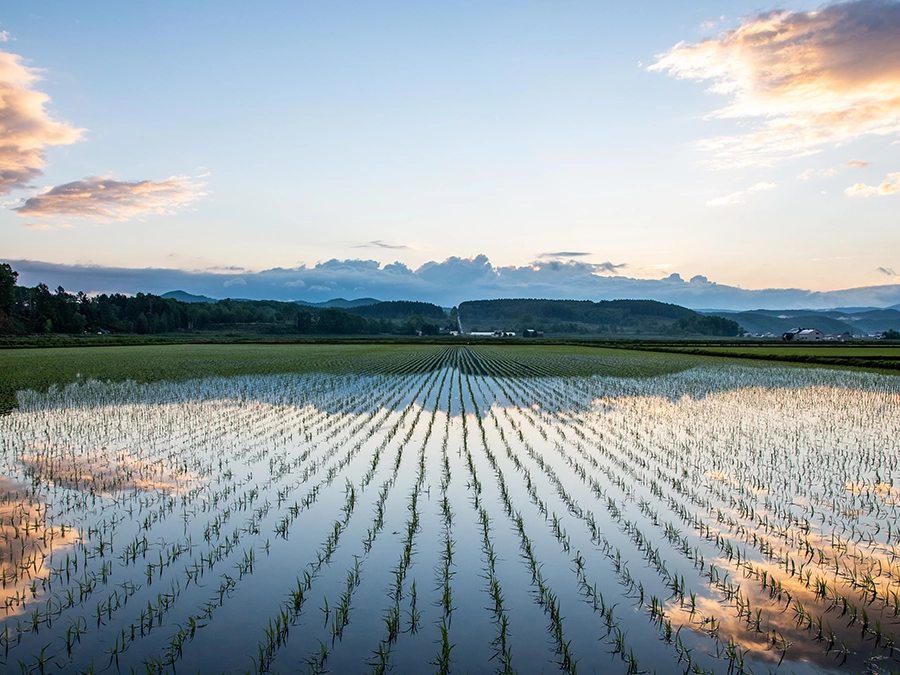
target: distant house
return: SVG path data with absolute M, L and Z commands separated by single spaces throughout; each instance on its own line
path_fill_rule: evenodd
M 795 337 L 804 329 L 797 327 L 799 328 L 792 329 L 782 334 L 782 340 L 787 341 L 791 341 L 797 338 Z
M 827 334 L 823 337 L 825 341 L 844 342 L 851 341 L 853 338 L 852 334 L 848 331 L 846 331 L 840 334 Z
M 820 331 L 816 329 L 804 329 L 799 331 L 794 338 L 797 341 L 805 341 L 809 342 L 820 341 L 824 340 L 824 334 Z
M 473 331 L 469 333 L 470 336 L 479 337 L 515 337 L 515 332 L 499 330 L 496 330 L 491 332 L 479 331 Z
M 537 338 L 544 337 L 544 332 L 532 329 L 526 329 L 523 333 L 523 337 L 530 338 Z

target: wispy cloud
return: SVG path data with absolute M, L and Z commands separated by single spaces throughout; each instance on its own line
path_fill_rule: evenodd
M 0 31 L 0 42 L 5 42 L 10 41 L 11 37 L 8 31 L 4 30 L 5 31 Z
M 626 263 L 617 264 L 607 261 L 594 265 L 594 267 L 596 272 L 603 272 L 613 274 L 617 273 L 619 270 L 627 267 Z
M 737 191 L 726 196 L 713 199 L 706 202 L 707 207 L 712 207 L 727 206 L 744 203 L 747 195 L 757 192 L 769 190 L 778 186 L 773 183 L 759 182 L 745 190 Z
M 695 44 L 679 43 L 648 68 L 653 71 L 666 71 L 679 79 L 712 80 L 710 91 L 729 97 L 731 103 L 709 115 L 716 118 L 760 120 L 749 133 L 709 138 L 699 145 L 709 157 L 705 164 L 713 168 L 753 165 L 773 165 L 783 159 L 817 153 L 823 146 L 839 144 L 866 135 L 894 135 L 900 133 L 900 3 L 880 0 L 863 0 L 829 5 L 819 11 L 801 12 L 778 10 L 744 18 L 740 27 Z
M 877 195 L 882 196 L 891 195 L 900 192 L 900 172 L 894 172 L 887 175 L 882 183 L 876 186 L 872 186 L 862 183 L 857 183 L 852 186 L 845 189 L 845 195 L 852 197 L 868 197 Z
M 375 240 L 355 245 L 354 248 L 373 248 L 397 250 L 402 249 L 409 249 L 409 246 L 402 244 L 393 244 L 380 240 Z
M 542 259 L 555 258 L 567 258 L 584 257 L 592 255 L 590 252 L 576 251 L 559 251 L 557 252 L 547 252 L 539 254 L 537 257 Z
M 860 160 L 852 160 L 843 165 L 849 168 L 863 168 L 867 167 L 871 165 L 871 163 L 866 161 Z
M 898 276 L 895 271 L 891 268 L 883 267 L 879 267 L 875 270 L 887 276 L 895 277 Z
M 185 176 L 174 176 L 164 181 L 156 182 L 149 180 L 131 182 L 119 181 L 106 177 L 91 177 L 51 188 L 40 194 L 30 197 L 20 206 L 13 209 L 23 216 L 51 217 L 62 216 L 84 219 L 108 220 L 126 220 L 153 214 L 170 215 L 205 194 L 202 190 L 204 184 Z
M 32 88 L 41 79 L 37 70 L 24 66 L 21 56 L 0 51 L 0 195 L 7 194 L 13 190 L 28 187 L 31 180 L 40 175 L 45 164 L 45 149 L 49 146 L 71 144 L 80 139 L 85 131 L 53 119 L 44 108 L 49 101 L 49 96 Z M 9 38 L 8 33 L 4 32 L 4 42 Z
M 70 224 L 66 223 L 57 223 L 53 224 L 43 223 L 26 223 L 24 227 L 35 230 L 47 230 L 64 229 L 68 229 L 74 227 Z

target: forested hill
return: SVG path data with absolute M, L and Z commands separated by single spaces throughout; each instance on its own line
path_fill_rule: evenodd
M 383 319 L 397 321 L 407 321 L 410 317 L 417 316 L 423 319 L 439 322 L 443 325 L 447 320 L 446 314 L 440 306 L 425 302 L 405 301 L 385 301 L 363 306 L 359 306 L 345 309 L 350 313 L 372 319 Z
M 740 324 L 719 316 L 705 316 L 681 306 L 649 300 L 578 301 L 572 300 L 508 299 L 462 302 L 457 309 L 464 332 L 503 330 L 520 332 L 530 328 L 548 333 L 690 335 L 732 336 L 741 334 Z

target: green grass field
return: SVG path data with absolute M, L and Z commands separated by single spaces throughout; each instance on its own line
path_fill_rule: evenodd
M 743 345 L 709 346 L 702 349 L 727 355 L 803 356 L 828 357 L 876 358 L 891 359 L 900 359 L 900 344 L 896 345 L 822 345 L 763 344 L 759 345 Z M 685 346 L 686 351 L 693 348 L 689 346 Z
M 0 411 L 15 407 L 15 392 L 27 389 L 44 390 L 53 385 L 64 385 L 81 380 L 150 382 L 168 380 L 176 381 L 211 376 L 227 377 L 240 375 L 319 372 L 372 374 L 401 372 L 416 356 L 424 359 L 443 350 L 466 347 L 460 344 L 455 345 L 379 343 L 373 341 L 364 343 L 322 344 L 172 344 L 90 347 L 53 347 L 34 349 L 0 349 Z M 683 370 L 698 363 L 698 357 L 692 356 L 565 345 L 490 345 L 483 350 L 518 365 L 528 374 L 650 376 Z

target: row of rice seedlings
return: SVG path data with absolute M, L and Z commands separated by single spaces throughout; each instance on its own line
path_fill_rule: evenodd
M 400 602 L 402 598 L 402 584 L 411 561 L 414 535 L 418 530 L 418 511 L 416 505 L 424 477 L 425 447 L 431 434 L 437 409 L 435 405 L 432 411 L 419 454 L 419 470 L 411 499 L 411 516 L 406 526 L 406 538 L 398 566 L 393 572 L 395 583 L 392 596 L 394 601 L 384 617 L 384 623 L 388 630 L 388 637 L 381 641 L 375 653 L 375 660 L 369 663 L 376 670 L 385 667 L 390 659 L 390 652 L 399 634 L 401 621 Z M 375 522 L 368 530 L 363 544 L 366 555 L 370 552 L 373 541 L 384 525 L 384 504 L 389 488 L 396 483 L 404 448 L 408 445 L 416 428 L 419 418 L 426 407 L 419 407 L 407 433 L 400 444 L 394 464 L 392 476 L 386 482 L 376 506 Z M 320 642 L 319 652 L 304 659 L 309 666 L 309 672 L 318 672 L 324 665 L 323 657 L 327 658 L 330 650 L 328 646 L 322 647 Z M 410 615 L 415 618 L 417 614 L 415 587 L 413 585 Z M 425 395 L 425 401 L 429 400 L 436 380 L 432 379 Z M 333 623 L 332 630 L 331 648 L 335 647 L 335 627 Z M 444 371 L 438 390 L 438 398 L 446 376 Z M 338 640 L 342 637 L 342 633 L 337 633 Z
M 570 513 L 582 519 L 588 527 L 593 540 L 600 544 L 604 552 L 614 565 L 615 571 L 626 588 L 626 596 L 637 598 L 639 607 L 644 605 L 644 582 L 633 577 L 624 561 L 620 550 L 612 545 L 607 538 L 598 531 L 594 515 L 575 502 L 556 473 L 532 447 L 522 437 L 521 440 L 528 454 L 551 480 Z M 638 536 L 635 542 L 638 549 L 661 576 L 664 584 L 670 588 L 675 595 L 684 595 L 684 580 L 669 573 L 657 551 L 643 541 L 643 536 Z M 671 621 L 663 620 L 658 622 L 663 632 L 663 639 L 668 643 L 674 644 L 680 661 L 686 659 L 689 668 L 702 670 L 698 664 L 690 659 L 689 651 L 685 648 L 677 631 L 673 632 Z M 632 524 L 623 518 L 622 512 L 613 500 L 604 495 L 608 511 L 624 532 L 634 531 Z M 636 670 L 637 666 L 631 651 L 622 649 L 621 639 L 622 631 L 616 626 L 612 628 L 616 638 L 614 652 L 622 655 L 630 671 Z M 742 658 L 742 654 L 734 650 L 723 650 L 719 654 L 727 653 L 731 667 Z M 659 619 L 658 615 L 651 604 L 651 619 Z M 583 472 L 576 470 L 576 475 L 583 475 Z
M 726 514 L 722 515 L 720 511 L 719 520 L 727 519 L 730 522 L 732 526 L 743 527 L 741 526 L 737 526 L 734 520 Z M 731 545 L 726 543 L 724 549 L 729 559 L 732 557 Z M 808 582 L 811 575 L 807 571 L 806 581 L 808 587 Z M 793 576 L 795 568 L 792 564 L 790 568 L 792 576 Z M 721 540 L 721 536 L 717 534 L 716 537 Z M 741 564 L 740 558 L 738 558 L 738 564 Z M 747 565 L 746 561 L 744 564 Z
M 470 378 L 466 377 L 466 389 L 474 410 L 474 417 L 481 436 L 481 449 L 493 469 L 496 482 L 500 491 L 501 501 L 505 514 L 515 526 L 520 540 L 520 546 L 527 565 L 536 594 L 535 600 L 550 620 L 548 631 L 555 644 L 555 652 L 559 659 L 557 663 L 564 672 L 573 673 L 577 671 L 577 660 L 565 635 L 559 599 L 544 578 L 540 563 L 537 559 L 530 539 L 525 529 L 524 520 L 519 512 L 515 512 L 507 487 L 504 475 L 486 441 L 484 428 Z M 465 448 L 472 483 L 479 485 L 469 449 Z M 475 506 L 484 519 L 488 515 L 479 502 L 480 487 L 474 491 Z
M 165 566 L 166 566 L 164 562 L 161 560 L 160 564 L 158 566 L 160 569 Z M 257 518 L 259 515 L 260 514 L 257 514 Z
M 298 580 L 296 588 L 291 592 L 289 610 L 294 616 L 299 613 L 305 598 L 304 594 L 309 588 L 315 575 L 311 574 L 307 571 L 302 582 Z M 339 472 L 330 468 L 325 479 L 311 488 L 301 506 L 296 503 L 288 509 L 295 517 L 301 510 L 310 508 L 316 501 L 315 496 L 319 493 L 319 489 L 329 484 Z M 313 565 L 313 571 L 317 572 L 334 551 L 341 528 L 336 527 L 318 553 L 316 561 Z M 346 501 L 342 510 L 347 522 L 356 500 L 355 491 L 350 485 L 351 489 L 346 490 Z M 342 467 L 347 465 L 352 457 L 357 454 L 361 446 L 354 444 L 339 461 L 337 466 Z M 287 530 L 280 529 L 284 520 L 280 520 L 275 531 L 287 537 Z M 262 647 L 262 662 L 265 663 L 268 651 Z M 362 489 L 375 474 L 368 473 Z M 215 603 L 207 603 L 207 610 L 215 609 Z M 269 633 L 269 637 L 281 635 L 280 631 Z M 211 613 L 207 612 L 203 618 L 211 618 Z M 350 439 L 346 439 L 337 446 L 345 444 Z M 280 613 L 273 621 L 278 621 Z M 400 427 L 398 421 L 394 428 Z
M 309 672 L 319 672 L 324 668 L 331 651 L 342 637 L 343 631 L 350 619 L 350 598 L 358 583 L 348 593 L 346 589 L 333 610 L 326 597 L 322 609 L 326 617 L 325 628 L 331 630 L 330 643 L 319 639 L 319 647 L 304 658 Z M 373 523 L 368 529 L 363 544 L 366 554 L 384 525 L 384 505 L 391 487 L 396 481 L 404 449 L 411 439 L 424 406 L 416 406 L 414 415 L 406 435 L 399 441 L 391 476 L 383 485 L 375 505 L 375 515 Z M 266 672 L 271 665 L 277 651 L 283 646 L 283 642 L 267 640 L 260 642 L 260 656 L 256 667 L 258 672 Z M 406 415 L 414 409 L 411 402 L 399 416 L 380 446 L 383 451 L 403 426 L 407 426 Z M 425 400 L 429 398 L 437 380 L 434 376 L 422 380 L 412 400 L 417 400 L 424 390 Z M 308 570 L 310 584 L 316 578 L 323 564 L 330 561 L 330 554 L 327 561 L 323 553 L 318 555 L 316 563 Z M 290 623 L 296 622 L 303 603 L 290 602 L 287 608 Z M 363 478 L 360 487 L 363 491 L 376 473 L 371 465 Z M 352 578 L 359 579 L 361 564 L 359 557 L 354 557 Z M 341 528 L 342 532 L 349 523 L 349 515 L 352 510 L 345 504 L 344 511 L 346 518 Z
M 613 546 L 600 531 L 593 514 L 579 505 L 567 491 L 563 483 L 552 469 L 534 449 L 521 438 L 527 453 L 550 479 L 568 512 L 580 518 L 588 527 L 592 542 L 597 544 L 614 565 L 616 573 L 626 587 L 626 596 L 630 598 L 632 593 L 639 598 L 639 607 L 644 603 L 643 582 L 632 577 L 627 566 L 623 563 L 621 551 Z M 619 655 L 629 672 L 637 672 L 639 668 L 633 648 L 625 648 L 624 633 L 619 625 L 619 620 L 613 616 L 613 607 L 607 604 L 595 584 L 590 584 L 584 572 L 584 559 L 578 551 L 574 558 L 578 586 L 587 596 L 593 609 L 603 618 L 608 634 L 614 634 L 613 653 Z M 528 470 L 509 449 L 508 453 L 518 471 L 524 475 L 532 501 L 538 505 L 539 511 L 551 526 L 554 534 L 565 552 L 570 553 L 572 546 L 568 535 L 560 526 L 561 519 L 555 514 L 550 513 L 545 503 L 537 496 L 535 484 Z M 678 636 L 674 635 L 671 622 L 661 622 L 665 643 L 674 643 L 679 652 L 679 661 L 687 653 Z M 508 444 L 498 421 L 497 425 L 503 446 Z M 688 668 L 700 671 L 699 665 L 688 660 Z M 646 652 L 646 647 L 641 648 Z
M 440 675 L 447 675 L 450 671 L 451 655 L 454 645 L 450 643 L 450 627 L 454 610 L 452 580 L 455 573 L 453 569 L 456 565 L 453 561 L 455 544 L 453 537 L 453 523 L 454 513 L 448 495 L 451 479 L 451 474 L 448 451 L 448 443 L 450 430 L 452 398 L 452 381 L 447 393 L 445 424 L 441 446 L 441 470 L 440 493 L 441 527 L 440 561 L 435 571 L 435 583 L 440 597 L 438 601 L 441 610 L 439 622 L 440 638 L 440 648 L 433 662 Z
M 404 588 L 414 552 L 416 535 L 420 530 L 420 518 L 418 502 L 422 492 L 426 475 L 426 449 L 432 434 L 437 412 L 436 406 L 430 417 L 418 455 L 416 477 L 407 508 L 409 516 L 405 524 L 405 531 L 397 564 L 392 570 L 394 582 L 388 592 L 389 604 L 383 616 L 386 633 L 379 643 L 374 653 L 374 657 L 370 664 L 373 673 L 385 673 L 390 667 L 391 652 L 400 634 L 402 618 L 401 603 L 404 596 Z M 410 624 L 408 630 L 415 633 L 418 629 L 420 618 L 417 602 L 417 589 L 414 581 L 410 588 Z M 446 377 L 446 370 L 440 384 L 442 388 Z M 436 393 L 439 399 L 441 390 Z M 415 427 L 413 423 L 411 430 Z
M 508 459 L 522 476 L 530 499 L 544 519 L 550 526 L 554 536 L 566 554 L 571 553 L 573 547 L 570 536 L 561 525 L 562 520 L 556 513 L 551 511 L 538 492 L 537 484 L 528 468 L 521 460 L 510 444 L 502 426 L 493 409 L 488 414 L 499 436 L 500 444 L 504 447 Z M 618 627 L 618 620 L 614 618 L 613 607 L 606 603 L 596 583 L 591 584 L 586 573 L 585 559 L 577 549 L 573 558 L 578 585 L 592 609 L 602 617 L 608 634 Z M 591 543 L 597 543 L 597 528 L 593 527 L 591 533 Z M 620 650 L 623 660 L 627 660 L 628 654 Z
M 403 597 L 403 588 L 412 558 L 415 534 L 419 531 L 419 513 L 417 504 L 425 476 L 425 450 L 432 432 L 437 413 L 437 405 L 427 406 L 418 409 L 398 449 L 392 474 L 386 482 L 376 509 L 375 523 L 368 530 L 363 544 L 366 557 L 371 550 L 372 543 L 384 525 L 384 501 L 388 487 L 392 487 L 397 481 L 404 449 L 411 440 L 421 414 L 430 406 L 431 412 L 418 455 L 418 469 L 411 493 L 411 503 L 407 506 L 410 516 L 404 527 L 405 537 L 397 566 L 392 570 L 391 577 L 393 581 L 389 595 L 392 602 L 385 611 L 383 622 L 388 635 L 381 640 L 367 663 L 373 670 L 378 671 L 389 666 L 393 649 L 402 629 L 402 618 L 401 601 Z M 421 619 L 421 613 L 418 607 L 418 591 L 414 580 L 411 586 L 408 613 L 410 624 L 405 630 L 411 633 L 417 632 Z M 439 400 L 448 372 L 443 370 L 435 398 L 435 402 Z M 425 394 L 425 401 L 431 400 L 434 381 Z M 318 666 L 314 663 L 310 669 L 313 673 Z

